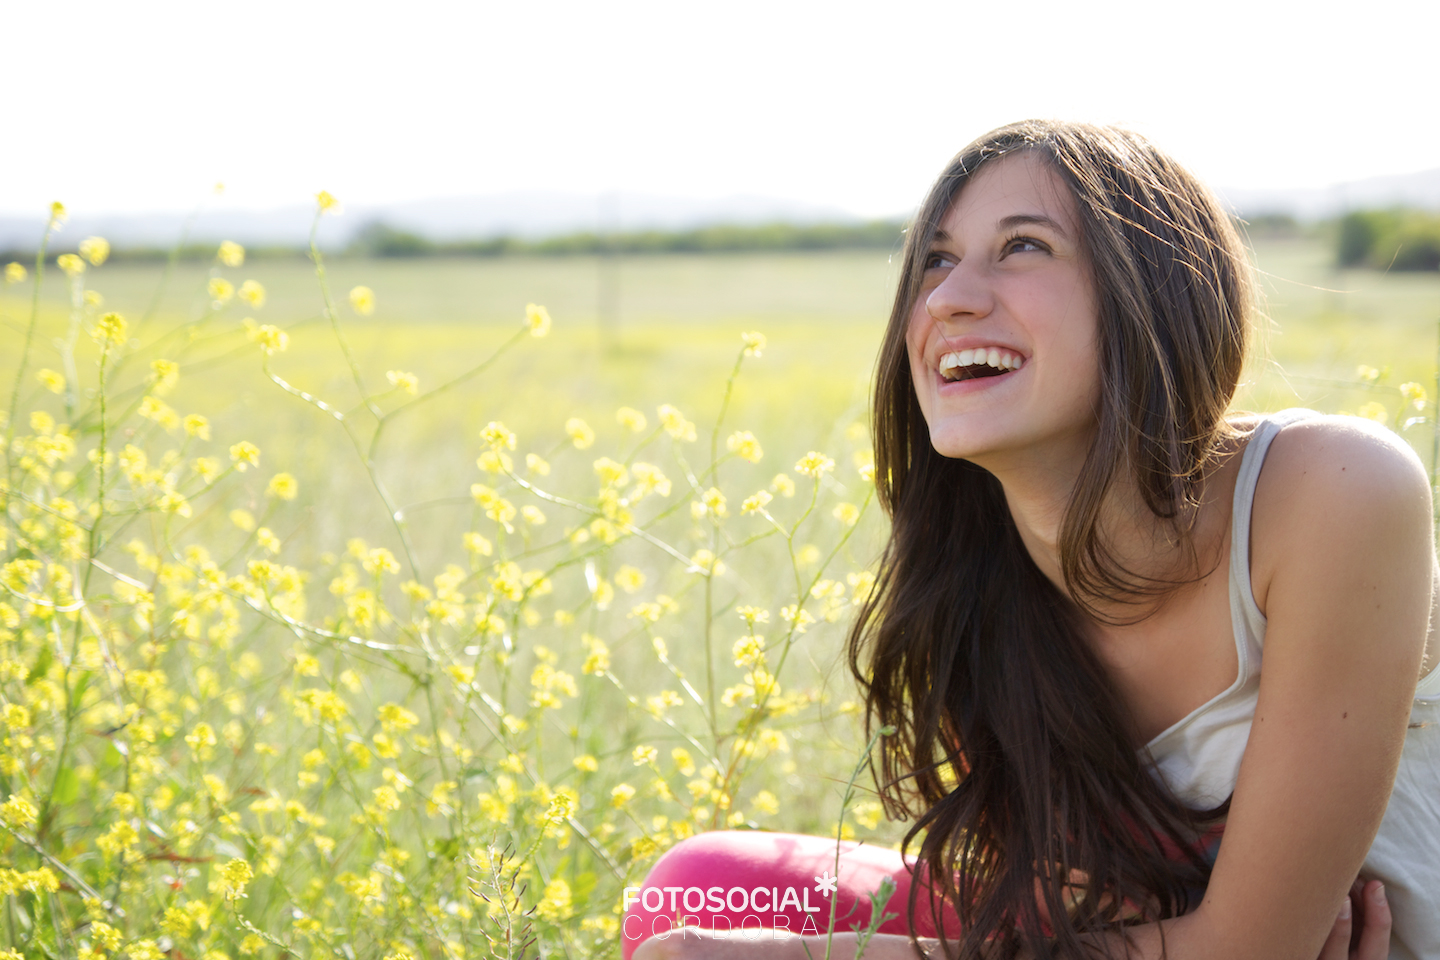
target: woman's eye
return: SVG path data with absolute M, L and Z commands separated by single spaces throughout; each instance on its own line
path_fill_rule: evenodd
M 1028 237 L 1015 237 L 1006 242 L 1005 249 L 1005 254 L 1020 252 L 1038 251 L 1042 252 L 1047 249 L 1043 244 L 1036 240 Z
M 952 261 L 947 255 L 939 253 L 930 253 L 926 258 L 924 268 L 926 270 L 948 267 L 952 265 Z

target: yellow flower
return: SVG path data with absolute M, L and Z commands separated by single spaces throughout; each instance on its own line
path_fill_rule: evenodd
M 621 783 L 612 789 L 611 794 L 611 803 L 613 807 L 619 808 L 629 803 L 636 793 L 635 788 L 625 783 Z
M 525 324 L 532 336 L 538 338 L 546 336 L 550 330 L 551 320 L 547 310 L 542 306 L 532 303 L 528 303 L 525 308 Z
M 567 918 L 571 908 L 571 891 L 566 881 L 557 877 L 545 885 L 543 898 L 536 908 L 537 915 L 543 920 L 553 923 L 557 923 Z
M 268 355 L 285 351 L 288 347 L 288 334 L 272 324 L 258 325 L 249 335 L 252 340 L 259 343 L 264 353 Z
M 603 457 L 594 461 L 593 467 L 603 486 L 609 487 L 622 485 L 628 481 L 628 472 L 624 465 L 607 457 Z
M 253 279 L 246 279 L 238 290 L 238 297 L 256 309 L 263 307 L 266 299 L 266 292 L 263 286 Z
M 647 425 L 647 419 L 641 411 L 628 407 L 622 407 L 617 410 L 617 422 L 622 426 L 636 433 L 643 431 Z
M 234 297 L 235 289 L 231 282 L 221 277 L 215 277 L 210 280 L 207 287 L 209 295 L 214 303 L 219 304 L 226 303 Z
M 763 662 L 765 645 L 763 636 L 752 633 L 736 640 L 732 648 L 732 657 L 737 667 L 748 668 Z
M 631 468 L 631 474 L 637 485 L 635 492 L 636 499 L 643 497 L 653 492 L 663 497 L 668 496 L 671 491 L 671 483 L 658 468 L 651 464 L 643 462 L 635 462 Z
M 1422 407 L 1427 398 L 1427 394 L 1424 386 L 1416 382 L 1407 382 L 1400 385 L 1399 390 L 1406 401 L 1418 409 Z
M 477 467 L 484 472 L 495 474 L 511 471 L 513 464 L 511 458 L 505 453 L 493 449 L 484 451 L 477 459 Z
M 25 828 L 35 823 L 39 813 L 31 802 L 17 794 L 12 794 L 8 800 L 0 808 L 0 819 L 13 828 Z
M 210 440 L 210 429 L 208 419 L 198 414 L 189 414 L 182 420 L 186 435 L 197 437 L 202 440 Z
M 386 375 L 389 382 L 395 387 L 413 396 L 418 393 L 418 377 L 414 374 L 406 371 L 390 370 Z
M 1388 419 L 1388 412 L 1383 404 L 1375 401 L 1370 401 L 1360 406 L 1357 412 L 1358 416 L 1368 419 L 1380 424 L 1386 423 Z
M 861 604 L 867 601 L 874 588 L 876 580 L 875 573 L 868 571 L 861 571 L 846 575 L 847 582 L 853 589 L 852 597 L 855 604 Z
M 1366 382 L 1373 383 L 1379 380 L 1382 376 L 1382 371 L 1368 365 L 1360 364 L 1356 370 L 1356 374 L 1359 379 Z
M 198 759 L 209 759 L 215 746 L 218 742 L 212 727 L 207 723 L 201 722 L 195 726 L 191 732 L 185 736 L 185 740 L 190 747 L 193 755 Z
M 179 422 L 178 414 L 164 402 L 153 396 L 144 396 L 137 412 L 139 416 L 153 420 L 158 423 L 167 430 L 173 429 Z
M 504 449 L 515 450 L 517 441 L 516 435 L 501 422 L 497 421 L 491 421 L 480 431 L 480 437 L 493 449 Z
M 547 476 L 550 472 L 550 464 L 537 454 L 531 453 L 527 453 L 526 458 L 526 466 L 528 471 L 540 476 Z
M 386 733 L 405 732 L 418 724 L 419 718 L 412 712 L 398 704 L 391 702 L 381 706 L 378 712 L 379 719 Z
M 151 391 L 156 395 L 162 396 L 168 394 L 178 382 L 179 370 L 179 365 L 175 362 L 163 359 L 156 359 L 151 362 Z
M 47 389 L 53 393 L 58 394 L 64 392 L 66 381 L 63 375 L 53 370 L 46 368 L 37 372 L 36 379 Z
M 758 462 L 763 456 L 763 451 L 755 437 L 750 431 L 738 431 L 727 438 L 727 448 L 741 458 L 752 463 Z
M 24 282 L 28 277 L 28 272 L 25 266 L 17 262 L 12 262 L 6 265 L 4 276 L 6 284 L 12 284 Z
M 493 546 L 490 540 L 478 533 L 472 532 L 466 532 L 462 538 L 467 551 L 489 557 L 493 552 Z
M 727 503 L 724 494 L 716 488 L 712 487 L 702 493 L 700 501 L 707 511 L 719 519 L 728 515 Z
M 833 510 L 833 516 L 845 526 L 853 526 L 858 520 L 860 513 L 859 509 L 853 504 L 846 502 L 842 502 Z
M 365 286 L 356 286 L 349 292 L 349 299 L 352 307 L 356 313 L 363 315 L 369 315 L 373 313 L 375 308 L 375 299 L 373 291 Z
M 318 208 L 321 213 L 339 213 L 339 201 L 331 194 L 327 191 L 322 190 L 315 195 Z
M 253 444 L 247 441 L 243 441 L 233 445 L 229 449 L 229 454 L 237 471 L 243 472 L 250 466 L 258 466 L 260 453 L 259 449 Z
M 671 437 L 682 442 L 694 442 L 696 438 L 696 429 L 694 424 L 684 418 L 678 409 L 671 405 L 667 404 L 658 407 L 658 415 L 662 426 Z
M 759 357 L 766 345 L 766 337 L 760 332 L 743 332 L 741 337 L 744 348 L 744 355 L 748 357 Z
M 666 690 L 657 695 L 647 697 L 647 710 L 655 717 L 662 718 L 670 708 L 682 705 L 683 701 L 677 692 L 670 690 Z
M 795 604 L 781 608 L 780 617 L 787 622 L 793 624 L 793 628 L 796 633 L 804 633 L 807 627 L 815 622 L 814 617 L 804 610 L 798 608 Z
M 616 572 L 614 576 L 615 584 L 628 593 L 632 594 L 638 591 L 645 583 L 645 575 L 637 568 L 627 565 L 622 565 Z
M 267 486 L 266 495 L 272 497 L 285 500 L 294 500 L 298 493 L 298 485 L 294 477 L 288 473 L 281 472 L 271 478 Z
M 72 254 L 65 254 L 58 256 L 56 262 L 58 267 L 68 275 L 73 278 L 84 272 L 86 268 L 86 264 L 79 256 Z
M 78 248 L 80 255 L 89 261 L 91 265 L 98 267 L 106 261 L 110 252 L 110 244 L 104 238 L 93 236 L 82 241 Z
M 221 887 L 228 902 L 248 896 L 245 891 L 246 885 L 254 878 L 254 872 L 248 862 L 242 859 L 233 858 L 221 869 Z
M 532 525 L 540 525 L 546 522 L 545 514 L 538 508 L 532 505 L 526 505 L 521 508 L 521 517 L 528 523 Z
M 866 830 L 874 830 L 879 824 L 883 811 L 882 805 L 875 801 L 865 801 L 855 805 L 852 814 L 855 821 Z
M 565 431 L 576 449 L 585 449 L 591 446 L 595 439 L 594 431 L 585 421 L 579 418 L 569 418 L 565 424 Z
M 227 240 L 221 243 L 217 252 L 217 258 L 223 265 L 233 268 L 237 268 L 243 265 L 245 258 L 245 251 L 242 245 Z
M 773 498 L 771 494 L 766 491 L 761 490 L 747 498 L 742 502 L 741 510 L 742 514 L 748 514 L 758 512 L 764 509 Z
M 588 755 L 579 756 L 574 758 L 572 762 L 575 767 L 582 772 L 591 773 L 598 771 L 598 763 L 595 757 Z
M 834 461 L 822 453 L 811 451 L 798 461 L 794 468 L 796 472 L 817 479 L 823 474 L 834 468 Z
M 658 756 L 658 751 L 653 746 L 643 745 L 639 745 L 634 748 L 632 752 L 632 761 L 635 766 L 647 766 L 655 763 Z
M 120 345 L 126 340 L 127 325 L 123 316 L 117 313 L 112 312 L 106 314 L 101 317 L 92 333 L 92 337 L 103 349 Z
M 750 806 L 757 811 L 765 815 L 775 815 L 778 811 L 778 800 L 771 791 L 761 790 L 751 799 Z
M 690 559 L 691 564 L 701 572 L 707 575 L 721 576 L 726 570 L 724 563 L 718 560 L 709 549 L 700 549 Z
M 252 514 L 248 511 L 239 508 L 232 510 L 229 514 L 229 518 L 234 525 L 245 532 L 249 532 L 255 529 L 256 522 Z

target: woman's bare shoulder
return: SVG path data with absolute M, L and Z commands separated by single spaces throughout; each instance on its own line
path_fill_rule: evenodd
M 1354 549 L 1356 536 L 1378 541 L 1413 537 L 1417 528 L 1429 532 L 1431 519 L 1430 481 L 1418 455 L 1395 433 L 1371 421 L 1355 417 L 1322 415 L 1286 425 L 1273 439 L 1257 482 L 1251 524 L 1251 573 L 1256 602 L 1265 611 L 1265 593 L 1276 569 L 1298 554 L 1332 545 Z

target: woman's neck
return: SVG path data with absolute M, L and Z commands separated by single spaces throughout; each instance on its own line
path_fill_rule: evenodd
M 1123 472 L 1114 478 L 1101 503 L 1097 531 L 1101 544 L 1122 569 L 1149 579 L 1184 580 L 1195 575 L 1196 548 L 1210 545 L 1214 535 L 1207 517 L 1214 512 L 1199 508 L 1200 514 L 1180 517 L 1176 524 L 1161 520 L 1150 511 L 1133 476 Z M 982 465 L 1000 480 L 1016 528 L 1035 565 L 1063 592 L 1072 596 L 1066 584 L 1062 568 L 1060 543 L 1064 519 L 1078 488 L 1085 459 L 1084 454 L 1059 455 L 1058 450 L 1051 455 L 1017 454 L 987 459 Z M 1114 612 L 1119 616 L 1132 618 L 1136 611 L 1133 603 L 1117 602 Z M 1096 604 L 1091 597 L 1086 605 L 1104 615 L 1109 604 Z M 1190 535 L 1176 535 L 1177 527 Z

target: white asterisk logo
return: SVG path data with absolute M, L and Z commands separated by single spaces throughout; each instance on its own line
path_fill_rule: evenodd
M 831 893 L 837 891 L 838 883 L 838 876 L 831 876 L 827 869 L 819 876 L 813 878 L 816 882 L 815 889 L 820 892 L 828 899 Z

